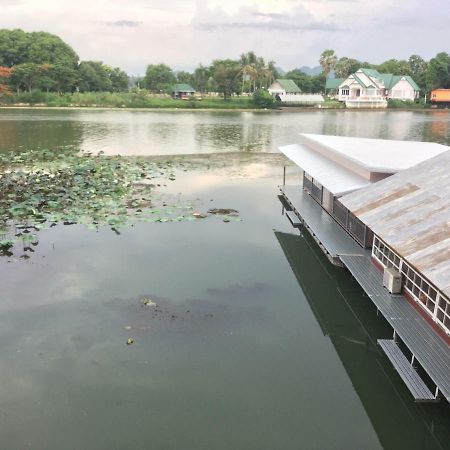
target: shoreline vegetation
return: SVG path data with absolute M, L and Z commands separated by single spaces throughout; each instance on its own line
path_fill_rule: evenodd
M 327 110 L 331 109 L 348 111 L 344 104 L 335 100 L 328 99 L 320 105 L 295 104 L 289 105 L 276 103 L 269 107 L 255 103 L 253 96 L 233 96 L 225 100 L 221 97 L 208 95 L 202 96 L 197 96 L 187 100 L 174 99 L 167 95 L 154 95 L 144 90 L 138 92 L 121 92 L 117 93 L 105 92 L 71 93 L 61 94 L 50 92 L 24 92 L 17 94 L 13 94 L 0 100 L 0 109 L 14 108 L 18 109 L 22 108 L 77 109 L 81 108 L 92 109 L 111 109 L 134 110 L 154 109 L 165 110 L 231 110 L 238 111 L 242 110 L 269 111 Z M 430 108 L 422 103 L 406 102 L 397 101 L 388 105 L 388 109 L 411 110 L 426 110 Z M 373 111 L 378 110 L 373 108 L 360 108 L 355 110 L 368 110 Z
M 425 102 L 431 89 L 438 87 L 450 87 L 450 55 L 443 51 L 427 62 L 418 55 L 413 55 L 407 60 L 390 59 L 379 65 L 346 57 L 338 58 L 333 49 L 324 50 L 319 59 L 319 66 L 311 68 L 306 66 L 285 71 L 277 66 L 275 61 L 267 60 L 251 51 L 241 54 L 237 59 L 215 59 L 208 65 L 199 65 L 190 72 L 176 70 L 164 63 L 148 64 L 144 75 L 129 75 L 119 67 L 112 67 L 100 61 L 82 61 L 74 50 L 58 36 L 45 32 L 28 32 L 18 29 L 12 30 L 0 29 L 0 106 L 21 107 L 50 107 L 192 110 L 273 110 L 282 111 L 335 109 L 346 110 L 345 104 L 329 97 L 332 91 L 326 89 L 326 80 L 331 77 L 345 78 L 359 68 L 372 68 L 384 73 L 411 76 L 420 88 L 423 98 L 413 101 L 388 100 L 388 109 L 412 110 L 430 108 Z M 280 77 L 294 81 L 300 92 L 307 94 L 320 94 L 325 96 L 325 102 L 318 104 L 307 104 L 306 100 L 288 104 L 278 102 L 267 89 Z M 357 110 L 374 109 L 364 107 Z

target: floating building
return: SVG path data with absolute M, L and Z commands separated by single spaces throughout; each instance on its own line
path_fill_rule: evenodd
M 287 216 L 294 226 L 304 228 L 311 234 L 333 263 L 346 267 L 365 290 L 371 300 L 393 328 L 394 336 L 392 340 L 380 340 L 380 345 L 396 368 L 417 401 L 436 401 L 442 396 L 450 400 L 450 150 L 447 146 L 432 143 L 353 138 L 302 134 L 299 143 L 279 149 L 302 170 L 302 186 L 287 186 L 283 183 L 281 199 L 288 209 Z M 434 394 L 418 374 L 417 367 L 421 368 L 433 382 Z

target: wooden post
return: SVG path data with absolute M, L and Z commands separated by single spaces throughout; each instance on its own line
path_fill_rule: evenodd
M 283 188 L 285 187 L 286 177 L 286 167 L 284 164 L 283 169 Z

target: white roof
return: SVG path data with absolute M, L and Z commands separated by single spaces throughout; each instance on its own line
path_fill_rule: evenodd
M 280 147 L 279 150 L 292 161 L 315 179 L 334 195 L 338 196 L 367 186 L 372 183 L 340 165 L 332 161 L 318 153 L 300 144 L 296 144 Z
M 437 143 L 425 142 L 391 140 L 375 139 L 309 134 L 300 134 L 304 143 L 313 147 L 318 147 L 322 150 L 339 156 L 371 172 L 390 173 L 396 173 L 416 165 L 445 151 L 449 150 L 449 147 Z

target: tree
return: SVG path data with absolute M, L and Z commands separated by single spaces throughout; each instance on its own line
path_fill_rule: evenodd
M 406 60 L 402 60 L 390 59 L 375 67 L 380 73 L 391 73 L 395 75 L 410 75 L 410 66 Z
M 109 76 L 111 83 L 111 89 L 115 92 L 119 92 L 128 90 L 129 84 L 129 78 L 126 72 L 117 67 L 110 69 Z
M 347 78 L 351 74 L 355 72 L 362 67 L 362 63 L 354 59 L 346 57 L 341 57 L 337 62 L 335 68 L 335 73 L 336 77 L 341 78 Z
M 51 67 L 47 64 L 23 63 L 14 66 L 11 70 L 12 75 L 11 77 L 11 81 L 13 85 L 18 92 L 21 88 L 24 88 L 30 92 L 39 85 L 42 80 L 42 77 L 46 75 L 50 68 Z
M 323 73 L 311 77 L 311 92 L 314 93 L 320 93 L 324 91 L 324 89 L 326 81 L 326 76 L 324 72 L 321 72 Z
M 428 89 L 441 88 L 450 88 L 450 55 L 445 52 L 440 52 L 433 58 L 429 62 L 426 78 L 427 87 Z
M 48 77 L 52 80 L 53 85 L 49 90 L 54 90 L 59 93 L 69 92 L 73 89 L 77 82 L 78 78 L 78 71 L 70 66 L 65 65 L 61 63 L 57 63 L 50 66 Z
M 24 64 L 34 64 L 39 66 L 47 65 L 48 70 L 44 73 L 35 87 L 40 87 L 50 90 L 61 90 L 61 86 L 64 86 L 64 91 L 73 89 L 78 61 L 78 56 L 71 47 L 58 37 L 50 33 L 40 32 L 27 33 L 22 30 L 0 30 L 0 64 L 10 67 L 14 67 Z M 29 75 L 31 65 L 27 70 Z M 50 70 L 51 66 L 55 70 Z M 53 78 L 57 75 L 57 79 Z
M 241 93 L 245 92 L 244 91 L 244 89 L 245 81 L 249 80 L 255 85 L 258 74 L 258 72 L 256 68 L 252 65 L 251 64 L 247 64 L 240 69 L 241 75 L 242 73 L 242 78 Z
M 19 29 L 12 30 L 2 29 L 0 32 L 0 65 L 9 67 L 26 62 L 28 62 L 28 49 L 30 42 L 30 38 L 29 34 Z
M 144 79 L 145 86 L 150 90 L 157 92 L 168 92 L 170 88 L 176 81 L 176 77 L 171 68 L 164 64 L 160 64 L 156 65 L 148 65 Z
M 285 76 L 288 79 L 292 79 L 297 85 L 301 90 L 303 92 L 311 92 L 312 90 L 312 77 L 309 75 L 303 72 L 299 69 L 294 69 L 294 70 L 287 72 Z
M 78 71 L 79 80 L 78 87 L 81 92 L 98 91 L 102 91 L 104 92 L 112 90 L 112 82 L 110 76 L 111 69 L 103 64 L 101 61 L 82 61 L 79 66 Z
M 239 77 L 241 69 L 240 64 L 236 61 L 231 60 L 215 60 L 212 65 L 212 75 L 215 82 L 217 86 L 218 91 L 222 94 L 225 100 L 230 97 L 234 93 L 239 92 Z
M 206 90 L 207 85 L 210 78 L 210 69 L 200 64 L 195 70 L 193 76 L 193 85 L 197 91 L 204 93 Z
M 0 66 L 0 97 L 3 95 L 9 94 L 10 92 L 9 86 L 6 82 L 11 76 L 11 69 L 8 67 Z
M 416 83 L 422 88 L 426 88 L 426 76 L 428 67 L 428 63 L 422 58 L 418 55 L 411 55 L 408 60 L 409 70 L 410 74 Z
M 194 78 L 192 74 L 188 72 L 184 71 L 180 71 L 176 73 L 176 79 L 178 83 L 183 83 L 191 85 L 193 84 Z
M 330 72 L 335 68 L 337 61 L 337 57 L 333 49 L 328 49 L 323 51 L 319 59 L 319 63 L 321 66 L 325 75 L 326 78 Z
M 274 100 L 272 96 L 267 90 L 263 89 L 259 89 L 254 92 L 253 97 L 253 101 L 256 106 L 262 108 L 271 108 L 274 104 Z

